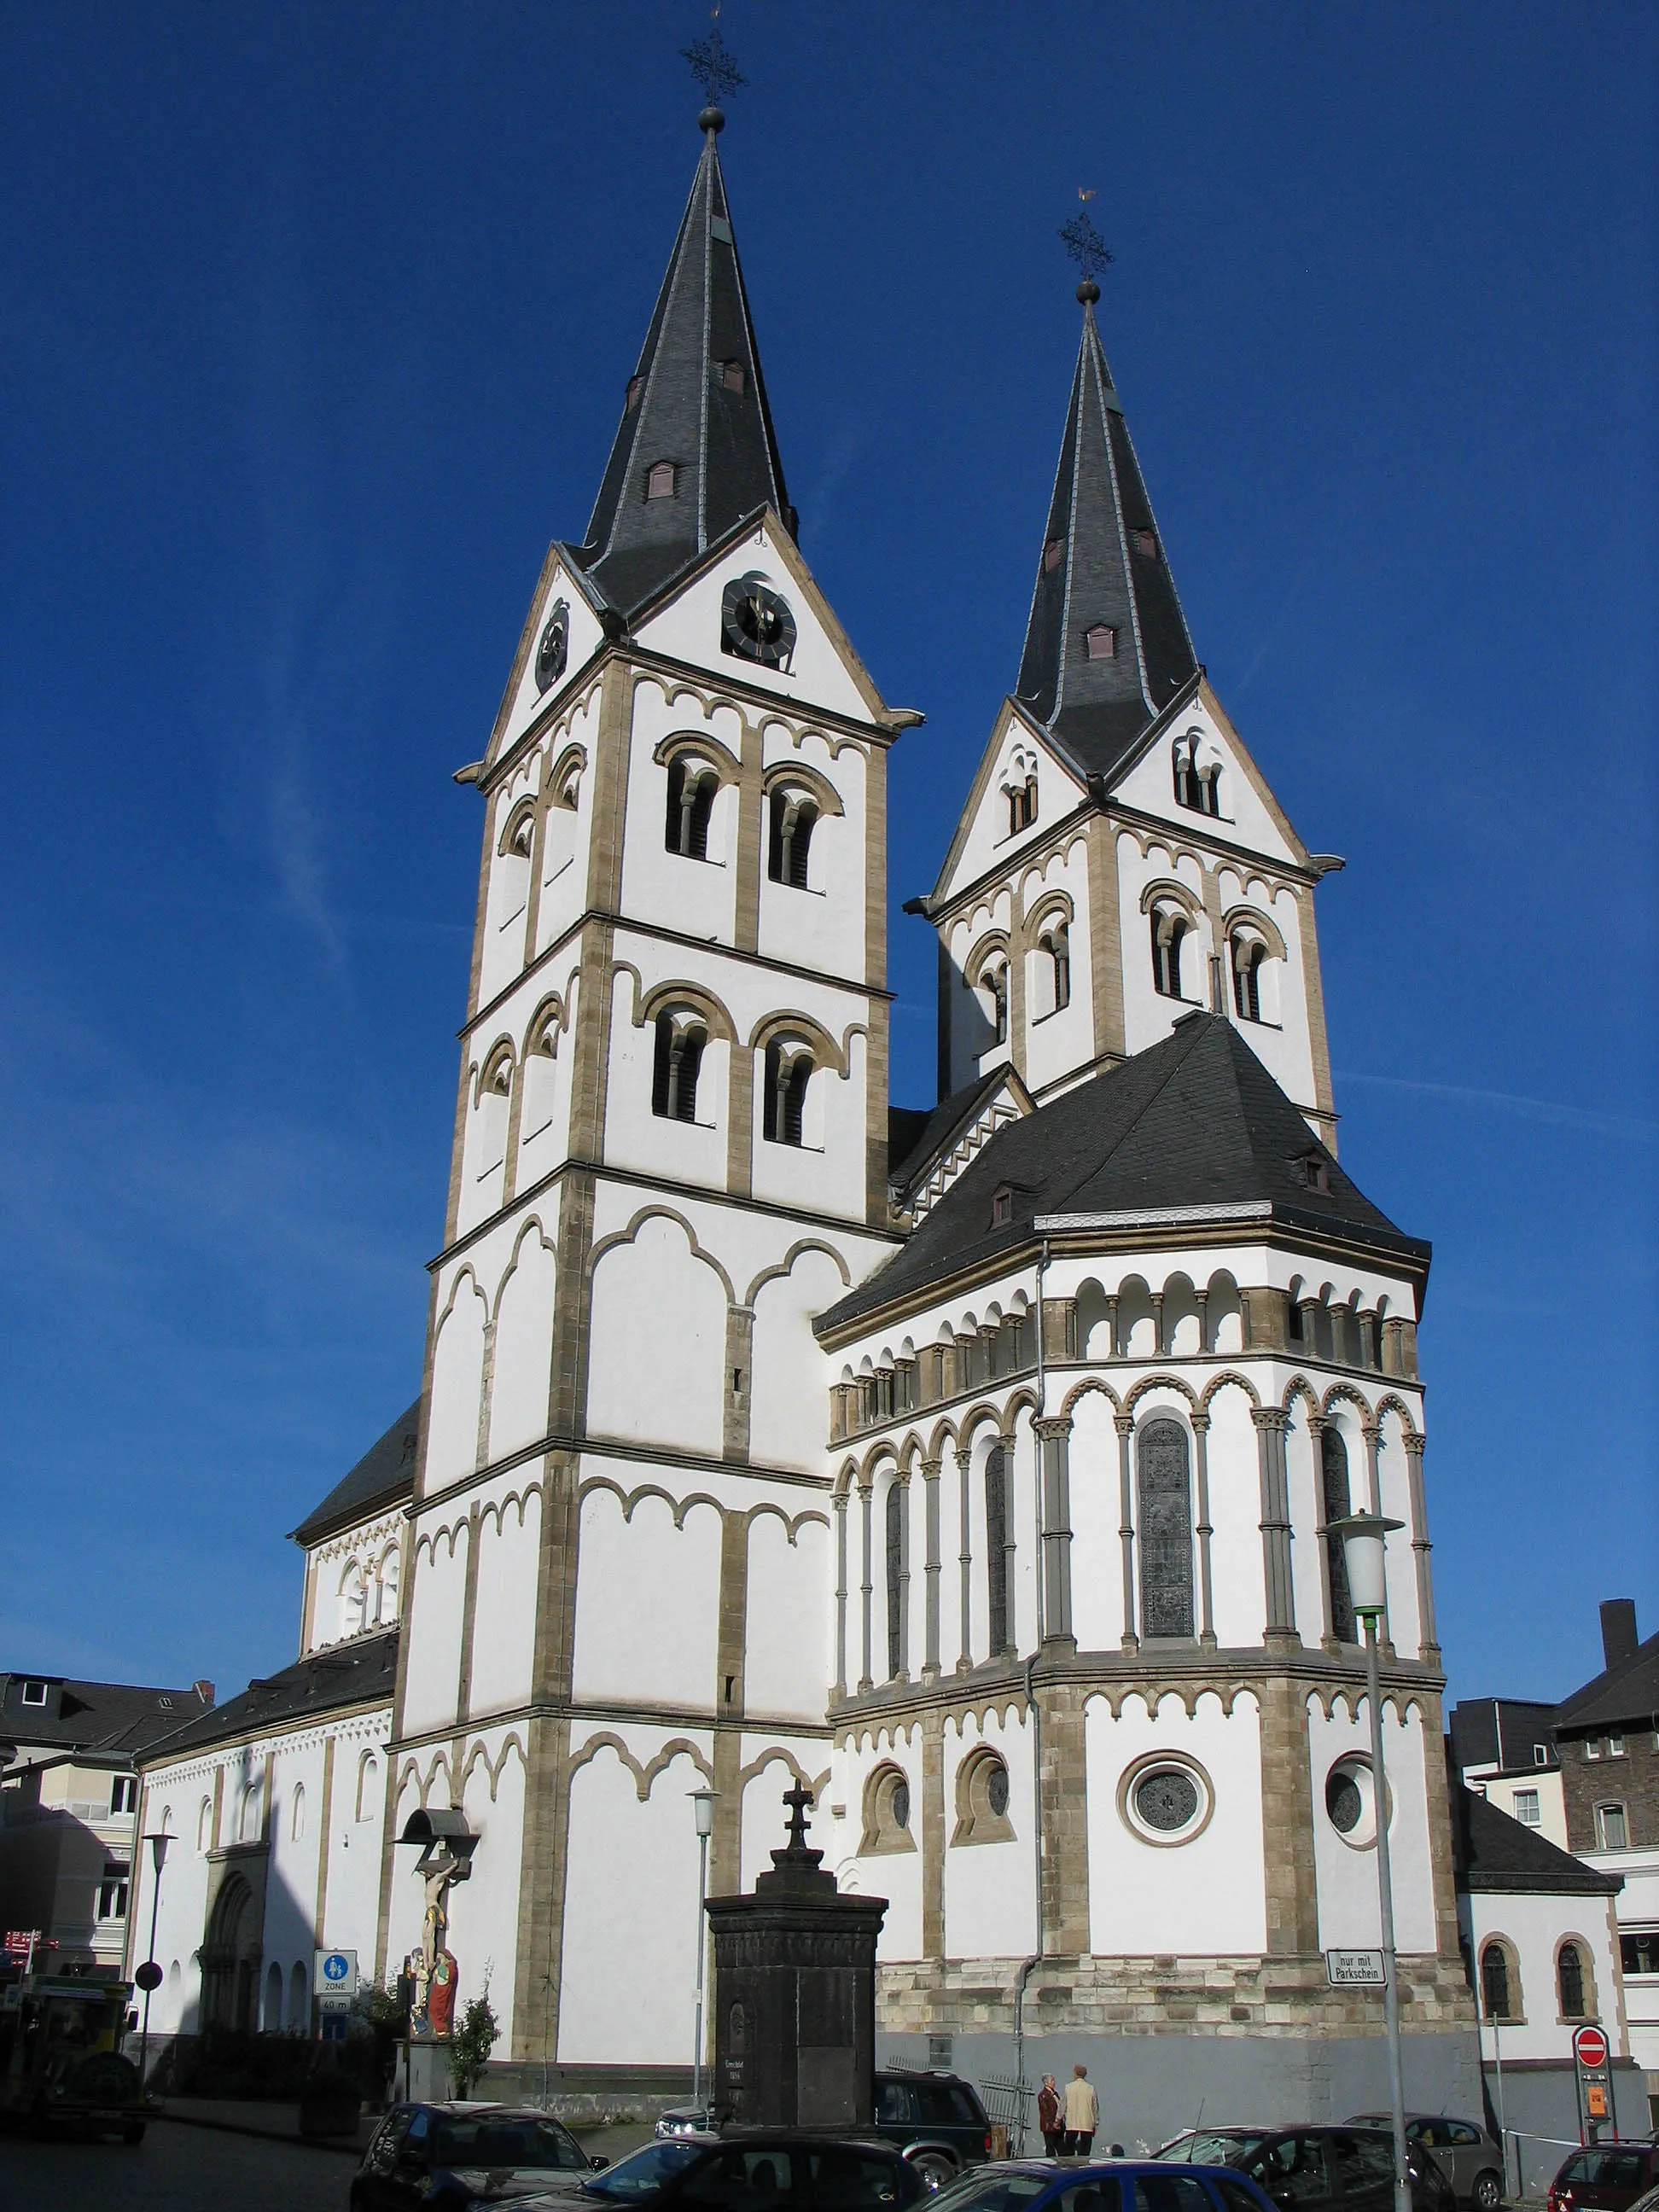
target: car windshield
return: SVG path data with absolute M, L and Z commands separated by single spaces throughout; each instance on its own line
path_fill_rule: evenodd
M 443 2116 L 437 2124 L 434 2158 L 438 2166 L 453 2167 L 589 2170 L 589 2161 L 568 2132 L 556 2120 L 528 2115 L 488 2113 L 474 2117 Z
M 1176 2137 L 1156 2154 L 1159 2160 L 1209 2165 L 1239 2164 L 1258 2148 L 1265 2138 L 1262 2134 L 1245 2132 L 1189 2131 Z
M 689 2165 L 707 2155 L 707 2146 L 687 2141 L 662 2140 L 649 2143 L 601 2173 L 595 2173 L 584 2185 L 588 2191 L 601 2196 L 629 2200 L 642 2198 L 657 2191 Z
M 1048 2172 L 1032 2173 L 1005 2168 L 972 2171 L 942 2189 L 928 2201 L 928 2212 L 1021 2212 L 1048 2188 L 1054 2177 Z

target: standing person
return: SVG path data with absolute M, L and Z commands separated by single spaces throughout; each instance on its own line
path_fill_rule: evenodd
M 1036 2102 L 1037 2125 L 1043 2139 L 1045 2155 L 1057 2157 L 1063 2154 L 1065 2147 L 1065 2131 L 1060 2097 L 1053 2074 L 1044 2074 Z
M 1087 2079 L 1087 2067 L 1078 2063 L 1065 2094 L 1066 2151 L 1068 2155 L 1087 2157 L 1091 2154 L 1093 2137 L 1099 2123 L 1099 2106 L 1097 2093 Z

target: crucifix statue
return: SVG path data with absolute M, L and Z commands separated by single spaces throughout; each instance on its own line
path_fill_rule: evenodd
M 814 1792 L 798 1782 L 793 1788 L 784 1794 L 782 1802 L 790 1810 L 787 1826 L 788 1849 L 791 1852 L 806 1850 L 806 1810 L 815 1805 Z

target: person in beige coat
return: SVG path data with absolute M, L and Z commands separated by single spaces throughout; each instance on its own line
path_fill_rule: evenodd
M 1086 2067 L 1080 2063 L 1074 2065 L 1073 2078 L 1066 2087 L 1064 2100 L 1066 2154 L 1086 2157 L 1091 2154 L 1093 2138 L 1099 2124 L 1099 2106 L 1097 2093 L 1087 2079 Z

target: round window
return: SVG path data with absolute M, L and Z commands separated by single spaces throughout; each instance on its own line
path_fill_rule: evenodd
M 1370 1849 L 1375 1843 L 1376 1832 L 1375 1783 L 1370 1760 L 1356 1753 L 1339 1759 L 1328 1772 L 1324 1791 L 1325 1809 L 1332 1827 L 1346 1844 L 1356 1850 Z
M 1129 1769 L 1120 1789 L 1120 1809 L 1127 1825 L 1146 1842 L 1162 1844 L 1183 1844 L 1200 1834 L 1207 1824 L 1212 1809 L 1212 1790 L 1207 1777 L 1197 1763 L 1183 1757 L 1152 1754 Z
M 536 664 L 536 679 L 538 691 L 544 691 L 564 672 L 568 654 L 569 612 L 567 602 L 560 600 L 554 606 L 544 628 L 538 644 Z

